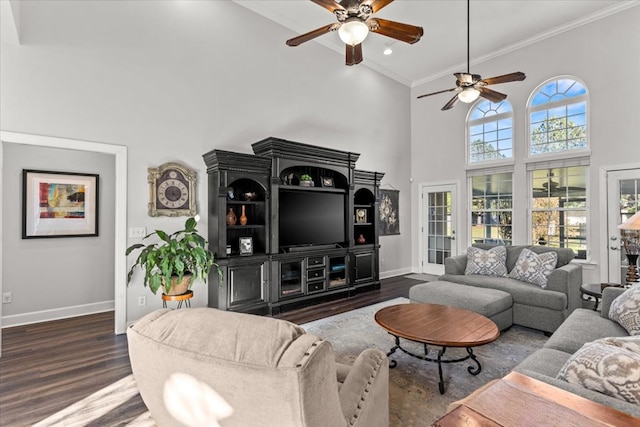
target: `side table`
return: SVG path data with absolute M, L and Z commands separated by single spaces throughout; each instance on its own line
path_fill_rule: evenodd
M 163 308 L 167 308 L 167 301 L 178 301 L 177 309 L 181 309 L 183 301 L 185 303 L 185 307 L 190 308 L 190 300 L 193 296 L 193 290 L 189 290 L 184 293 L 179 295 L 170 295 L 162 294 Z
M 587 295 L 595 299 L 595 304 L 593 310 L 597 311 L 600 300 L 602 296 L 602 290 L 606 287 L 612 286 L 613 287 L 620 287 L 623 285 L 612 283 L 591 283 L 589 284 L 585 284 L 581 285 L 580 290 L 583 295 Z

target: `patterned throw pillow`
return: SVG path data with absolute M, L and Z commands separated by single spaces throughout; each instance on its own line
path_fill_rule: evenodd
M 525 247 L 521 252 L 515 265 L 509 274 L 509 277 L 540 286 L 542 288 L 546 288 L 548 277 L 555 268 L 557 263 L 557 254 L 553 251 L 537 254 Z
M 605 338 L 584 344 L 565 364 L 559 372 L 557 378 L 628 402 L 640 404 L 640 338 L 634 337 L 627 337 L 623 338 Z
M 507 252 L 505 246 L 497 246 L 488 250 L 484 250 L 476 247 L 469 247 L 467 250 L 467 262 L 465 272 L 466 275 L 472 274 L 492 276 L 507 276 L 506 261 Z
M 614 300 L 611 304 L 609 312 L 609 319 L 613 320 L 617 322 L 626 329 L 629 334 L 633 336 L 640 335 L 640 285 L 634 285 L 616 298 Z

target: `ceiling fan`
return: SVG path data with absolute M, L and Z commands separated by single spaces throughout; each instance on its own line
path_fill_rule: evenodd
M 443 106 L 441 110 L 444 111 L 452 108 L 459 100 L 466 103 L 470 103 L 476 100 L 480 96 L 492 102 L 498 102 L 507 98 L 507 95 L 487 88 L 490 85 L 524 80 L 527 76 L 521 72 L 516 72 L 499 76 L 483 79 L 479 74 L 470 74 L 470 56 L 469 52 L 470 48 L 470 37 L 469 33 L 470 21 L 470 0 L 467 0 L 467 73 L 462 72 L 454 73 L 456 77 L 456 87 L 418 96 L 418 99 L 425 97 L 448 92 L 456 91 L 457 93 L 452 99 Z
M 293 38 L 286 41 L 286 45 L 294 47 L 329 32 L 337 30 L 341 39 L 346 45 L 346 65 L 354 65 L 362 62 L 362 43 L 370 31 L 411 44 L 418 42 L 423 34 L 423 28 L 378 18 L 374 18 L 371 16 L 394 0 L 310 0 L 327 9 L 335 15 L 339 22 L 330 24 Z

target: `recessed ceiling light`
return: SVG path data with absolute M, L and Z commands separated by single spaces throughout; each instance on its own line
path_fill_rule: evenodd
M 391 55 L 393 52 L 391 48 L 388 47 L 384 49 L 383 54 L 386 55 Z

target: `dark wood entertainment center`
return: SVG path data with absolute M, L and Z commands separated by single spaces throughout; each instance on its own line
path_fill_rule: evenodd
M 360 154 L 336 150 L 270 137 L 252 144 L 254 155 L 220 150 L 213 150 L 203 155 L 208 175 L 209 244 L 223 272 L 222 281 L 213 270 L 208 281 L 209 290 L 208 305 L 215 308 L 244 312 L 278 314 L 284 306 L 307 304 L 323 299 L 347 296 L 361 289 L 379 289 L 378 192 L 383 173 L 354 169 Z M 300 181 L 302 175 L 309 175 L 313 181 L 313 186 Z

